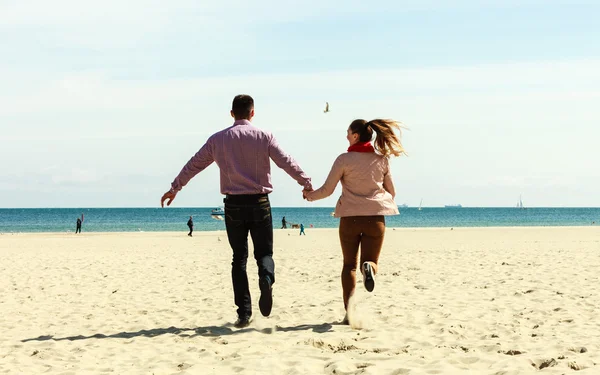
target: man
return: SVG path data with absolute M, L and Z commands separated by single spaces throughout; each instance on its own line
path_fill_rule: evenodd
M 193 227 L 193 219 L 191 215 L 187 223 L 187 227 L 188 226 L 190 230 L 188 234 L 188 236 L 192 237 Z
M 74 233 L 81 233 L 82 223 L 84 219 L 84 215 L 83 212 L 80 219 L 78 216 L 76 223 L 76 232 Z
M 282 219 L 282 228 L 280 229 L 287 229 L 287 222 L 285 218 L 285 215 Z
M 268 194 L 272 192 L 270 169 L 270 160 L 285 171 L 306 190 L 312 190 L 310 179 L 293 159 L 283 151 L 271 133 L 262 130 L 252 125 L 251 121 L 254 116 L 254 101 L 249 95 L 238 95 L 233 99 L 231 115 L 235 120 L 232 126 L 213 134 L 196 154 L 187 163 L 173 182 L 169 191 L 165 193 L 161 199 L 161 207 L 167 200 L 167 207 L 171 204 L 176 195 L 194 176 L 202 171 L 214 161 L 220 169 L 220 183 L 221 193 L 225 195 L 225 221 L 228 240 L 233 251 L 232 276 L 235 303 L 237 307 L 238 320 L 235 325 L 239 328 L 248 326 L 252 315 L 252 306 L 246 270 L 248 251 L 248 232 L 250 232 L 254 246 L 254 255 L 258 268 L 260 295 L 259 305 L 262 315 L 269 316 L 272 308 L 272 286 L 275 281 L 273 254 L 273 230 L 271 210 Z

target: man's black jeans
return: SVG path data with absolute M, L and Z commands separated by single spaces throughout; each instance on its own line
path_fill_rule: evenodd
M 235 303 L 238 308 L 237 312 L 239 317 L 248 317 L 252 315 L 252 305 L 246 269 L 248 254 L 248 232 L 250 232 L 254 247 L 254 256 L 257 263 L 259 279 L 269 275 L 272 284 L 275 280 L 274 274 L 273 247 L 273 231 L 271 209 L 267 194 L 258 195 L 227 195 L 224 200 L 225 208 L 225 223 L 229 242 L 233 251 L 232 270 L 232 277 Z

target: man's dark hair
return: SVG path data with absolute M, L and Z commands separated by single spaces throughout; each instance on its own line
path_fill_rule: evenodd
M 232 105 L 232 109 L 234 116 L 236 120 L 249 119 L 251 111 L 254 109 L 254 101 L 252 97 L 248 95 L 241 94 L 234 97 Z

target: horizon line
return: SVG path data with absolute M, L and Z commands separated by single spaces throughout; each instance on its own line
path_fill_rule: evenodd
M 196 206 L 174 207 L 137 206 L 94 206 L 84 207 L 80 206 L 64 207 L 0 207 L 0 210 L 25 209 L 165 209 L 172 208 L 179 209 L 213 209 L 216 207 L 224 207 L 221 205 L 217 206 Z M 504 208 L 525 209 L 536 208 L 536 209 L 543 208 L 600 208 L 600 206 L 528 206 L 523 208 L 512 206 L 462 206 L 458 207 L 454 206 L 422 206 L 421 209 L 434 208 Z M 271 206 L 271 208 L 299 208 L 297 209 L 327 208 L 334 209 L 336 206 L 313 206 L 309 207 L 301 206 Z M 411 208 L 418 209 L 418 206 L 411 206 L 405 207 L 398 205 L 398 209 L 404 209 Z

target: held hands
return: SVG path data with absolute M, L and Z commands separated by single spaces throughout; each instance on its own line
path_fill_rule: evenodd
M 173 192 L 170 190 L 169 190 L 162 196 L 161 201 L 161 207 L 165 207 L 164 206 L 165 201 L 167 201 L 167 206 L 171 206 L 170 205 L 175 198 L 177 194 L 178 193 Z
M 312 201 L 312 199 L 310 197 L 310 193 L 314 191 L 312 188 L 304 188 L 302 192 L 303 198 L 304 199 L 309 200 L 307 201 Z

